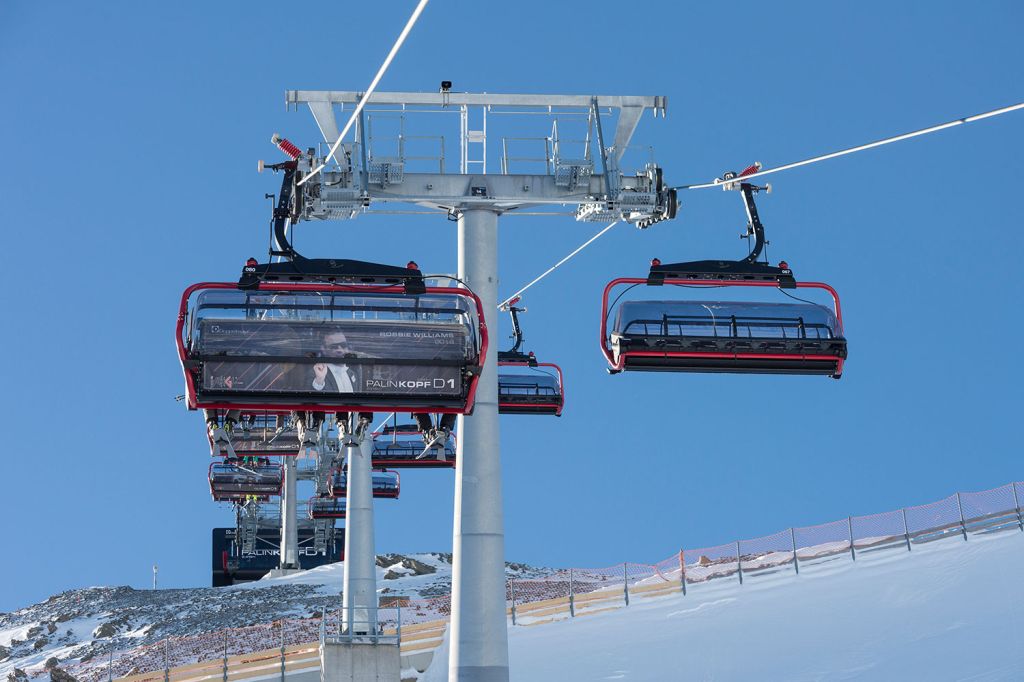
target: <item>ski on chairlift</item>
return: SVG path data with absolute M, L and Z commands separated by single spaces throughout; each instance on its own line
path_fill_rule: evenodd
M 230 430 L 226 430 L 226 419 L 223 411 L 217 411 L 217 425 L 229 435 L 234 456 L 241 457 L 296 456 L 301 450 L 297 430 L 286 413 L 272 413 L 268 412 L 241 414 L 239 420 L 231 424 Z M 212 429 L 207 428 L 207 434 L 210 444 L 211 456 L 225 456 L 224 444 L 214 442 Z
M 758 171 L 759 163 L 739 173 L 726 173 L 723 188 L 740 190 L 748 217 L 747 236 L 755 239 L 749 257 L 740 261 L 712 260 L 665 264 L 654 258 L 647 278 L 619 278 L 606 285 L 602 300 L 601 347 L 613 373 L 625 371 L 647 371 L 821 375 L 840 378 L 847 355 L 839 296 L 831 286 L 816 282 L 797 282 L 784 260 L 776 267 L 758 260 L 765 245 L 764 231 L 753 199 L 756 192 L 771 189 L 740 181 L 742 177 Z M 831 308 L 791 294 L 788 302 L 727 301 L 693 296 L 697 290 L 711 291 L 723 287 L 744 287 L 752 289 L 773 289 L 779 292 L 821 290 L 831 296 Z M 685 292 L 684 298 L 673 300 L 662 298 L 619 302 L 626 291 L 640 285 L 659 287 L 658 292 Z M 628 285 L 610 301 L 613 290 Z
M 520 300 L 517 296 L 504 304 L 503 309 L 510 313 L 512 319 L 514 344 L 510 350 L 498 352 L 498 372 L 499 414 L 561 415 L 564 403 L 564 387 L 562 369 L 556 364 L 538 362 L 533 352 L 523 353 L 520 349 L 523 342 L 523 336 L 518 316 L 519 312 L 526 312 L 526 308 L 516 306 Z
M 449 433 L 444 441 L 426 449 L 426 438 L 417 423 L 386 426 L 380 431 L 373 434 L 372 466 L 376 468 L 398 469 L 403 468 L 454 468 L 456 464 L 456 443 L 455 436 Z
M 249 463 L 240 460 L 210 463 L 208 478 L 212 497 L 215 501 L 242 502 L 254 497 L 259 501 L 266 501 L 270 497 L 281 493 L 284 475 L 282 465 L 258 461 Z

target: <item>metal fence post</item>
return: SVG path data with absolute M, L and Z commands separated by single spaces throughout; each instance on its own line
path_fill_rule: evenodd
M 575 617 L 574 592 L 574 575 L 573 570 L 571 567 L 569 570 L 569 609 L 570 617 Z
M 686 582 L 685 565 L 685 559 L 684 550 L 681 549 L 679 552 L 680 575 L 681 591 L 685 597 L 687 590 Z
M 910 537 L 908 523 L 907 524 L 906 508 L 901 508 L 905 532 L 906 543 L 908 551 L 911 551 L 911 539 Z
M 957 501 L 961 527 L 963 535 L 965 541 L 967 541 L 967 535 L 965 523 L 959 491 L 958 493 L 957 491 L 956 496 Z
M 109 652 L 108 663 L 108 682 L 112 682 L 112 665 L 114 646 L 112 646 Z
M 856 562 L 856 554 L 854 544 L 854 538 L 852 528 L 852 517 L 848 515 L 848 524 L 850 543 L 850 548 L 852 560 Z
M 228 632 L 225 628 L 224 633 L 224 640 L 222 664 L 222 681 L 227 682 L 228 678 Z
M 509 584 L 510 587 L 511 603 L 512 601 L 511 610 L 512 623 L 514 627 L 517 621 L 516 606 L 516 597 L 514 587 L 514 579 L 510 579 Z
M 169 672 L 168 649 L 168 641 L 166 638 L 164 641 L 164 682 L 169 682 Z
M 1021 531 L 1024 532 L 1024 520 L 1022 520 L 1021 511 L 1017 493 L 1016 490 L 1016 483 L 1012 481 L 1011 485 L 1011 489 L 1013 493 L 1015 508 L 1019 526 Z
M 280 621 L 280 668 L 281 682 L 285 681 L 285 639 L 284 620 L 283 617 Z
M 624 597 L 625 605 L 628 606 L 630 602 L 629 592 L 628 585 L 628 579 L 627 564 L 625 561 L 623 564 L 624 592 Z
M 740 542 L 736 540 L 736 552 L 739 582 L 742 586 L 743 582 L 743 577 L 741 557 L 740 550 Z
M 791 526 L 790 530 L 792 547 L 793 556 L 793 560 L 796 574 L 799 574 L 799 562 L 797 553 L 797 549 L 795 539 L 795 531 Z

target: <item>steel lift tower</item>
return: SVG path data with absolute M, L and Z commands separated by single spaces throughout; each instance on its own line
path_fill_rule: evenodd
M 531 207 L 576 205 L 576 220 L 599 222 L 624 220 L 642 227 L 676 216 L 676 193 L 664 185 L 661 169 L 651 161 L 629 176 L 619 168 L 643 112 L 665 115 L 667 99 L 659 96 L 594 96 L 454 93 L 445 81 L 437 93 L 398 92 L 370 94 L 355 126 L 353 140 L 343 142 L 332 157 L 316 150 L 301 155 L 291 205 L 290 221 L 351 219 L 380 202 L 412 204 L 442 211 L 458 223 L 458 275 L 483 301 L 488 327 L 497 329 L 498 283 L 497 231 L 500 215 Z M 509 679 L 506 622 L 506 590 L 498 409 L 497 344 L 491 343 L 480 380 L 473 415 L 459 418 L 454 518 L 452 615 L 450 637 L 450 681 L 504 682 Z M 339 138 L 336 112 L 345 115 L 363 99 L 363 93 L 340 91 L 286 91 L 287 106 L 308 105 L 329 149 Z M 446 168 L 444 135 L 411 135 L 407 130 L 407 116 L 421 113 L 436 131 L 447 114 L 458 118 L 459 156 L 458 173 Z M 505 125 L 515 113 L 521 128 L 542 119 L 546 127 L 541 137 L 502 136 L 499 173 L 488 166 L 488 119 Z M 438 144 L 429 168 L 421 168 L 425 157 L 411 154 L 413 145 Z M 398 121 L 398 134 L 385 139 L 380 130 Z M 300 177 L 324 163 L 324 171 L 304 181 Z M 532 156 L 518 156 L 515 150 L 533 145 Z M 581 131 L 575 140 L 565 139 L 566 129 Z M 533 172 L 515 172 L 520 165 Z

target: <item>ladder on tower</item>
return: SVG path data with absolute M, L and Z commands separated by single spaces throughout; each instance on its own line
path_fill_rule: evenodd
M 460 173 L 464 175 L 477 171 L 481 174 L 487 174 L 486 164 L 487 106 L 481 106 L 481 129 L 477 130 L 470 129 L 470 114 L 468 105 L 462 104 L 460 111 L 460 148 L 461 152 L 460 165 Z M 474 150 L 478 153 L 474 157 Z M 471 170 L 474 166 L 476 170 Z
M 318 554 L 322 553 L 326 554 L 329 542 L 329 531 L 333 529 L 333 519 L 316 519 L 314 522 L 314 536 L 313 540 L 314 546 L 314 552 Z M 332 524 L 330 528 L 327 524 Z
M 240 547 L 240 551 L 242 555 L 251 554 L 255 551 L 259 518 L 259 508 L 257 504 L 250 502 L 240 508 L 237 519 L 237 536 Z

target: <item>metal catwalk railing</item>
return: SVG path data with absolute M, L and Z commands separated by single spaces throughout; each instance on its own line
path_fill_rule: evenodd
M 850 517 L 814 526 L 789 528 L 767 536 L 709 547 L 682 549 L 656 564 L 624 563 L 605 568 L 575 568 L 554 571 L 534 578 L 511 578 L 507 584 L 507 610 L 511 625 L 528 626 L 626 607 L 633 601 L 661 595 L 685 593 L 711 583 L 757 581 L 761 576 L 788 571 L 797 574 L 827 562 L 850 561 L 884 550 L 913 551 L 914 547 L 941 539 L 969 540 L 970 535 L 1003 531 L 1024 532 L 1020 501 L 1024 495 L 1024 483 L 1013 483 L 987 491 L 955 494 L 937 502 L 871 515 Z M 323 633 L 338 631 L 338 613 L 328 613 L 326 618 L 283 619 L 272 623 L 171 638 L 146 646 L 119 651 L 82 663 L 62 667 L 82 682 L 123 679 L 133 682 L 195 682 L 218 679 L 224 682 L 269 676 L 281 676 L 319 666 L 318 644 Z M 441 642 L 450 614 L 450 595 L 427 599 L 388 596 L 381 604 L 396 614 L 380 620 L 377 635 L 392 641 L 399 638 L 403 656 L 432 651 Z M 29 669 L 29 674 L 41 674 L 45 671 Z

